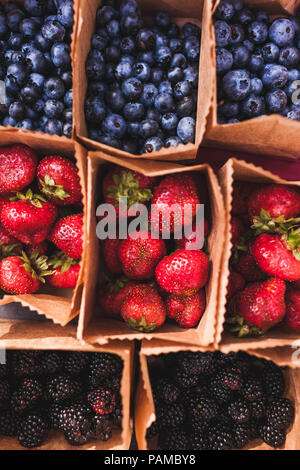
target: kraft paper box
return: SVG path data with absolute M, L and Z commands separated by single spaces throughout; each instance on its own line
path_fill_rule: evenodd
M 99 441 L 92 441 L 82 446 L 76 447 L 67 443 L 62 433 L 52 430 L 44 444 L 36 450 L 128 450 L 130 445 L 132 432 L 132 424 L 130 416 L 130 400 L 132 387 L 133 369 L 133 343 L 125 342 L 112 342 L 106 346 L 82 345 L 76 338 L 76 327 L 73 325 L 68 325 L 63 328 L 50 322 L 27 321 L 17 320 L 0 320 L 0 349 L 56 350 L 73 351 L 104 352 L 118 355 L 123 361 L 123 367 L 120 392 L 122 400 L 122 428 L 113 428 L 112 434 L 112 438 L 105 442 Z M 16 438 L 8 438 L 0 435 L 0 450 L 27 450 L 20 446 Z
M 78 337 L 88 342 L 103 344 L 112 339 L 144 339 L 160 338 L 167 340 L 207 346 L 214 341 L 216 321 L 218 284 L 220 272 L 220 264 L 223 250 L 224 236 L 225 216 L 222 195 L 216 176 L 209 165 L 181 166 L 175 163 L 150 161 L 143 159 L 136 160 L 109 156 L 99 152 L 90 152 L 88 156 L 88 187 L 87 210 L 87 226 L 85 276 L 86 281 L 83 290 L 82 302 L 78 327 Z M 112 163 L 141 173 L 148 176 L 161 176 L 189 171 L 198 172 L 204 175 L 209 193 L 212 225 L 210 234 L 208 238 L 208 249 L 210 253 L 210 277 L 206 289 L 206 308 L 198 327 L 189 329 L 181 329 L 174 323 L 167 323 L 152 333 L 140 333 L 128 328 L 124 322 L 103 316 L 96 301 L 97 293 L 97 284 L 104 269 L 103 262 L 99 256 L 99 241 L 96 235 L 96 205 L 101 194 L 100 180 L 104 165 L 108 163 Z

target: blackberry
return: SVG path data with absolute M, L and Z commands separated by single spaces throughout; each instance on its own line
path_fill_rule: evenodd
M 264 398 L 264 394 L 262 385 L 261 381 L 257 378 L 252 376 L 249 376 L 245 381 L 241 390 L 242 395 L 245 400 L 251 402 L 258 401 Z
M 20 423 L 18 434 L 18 440 L 21 446 L 28 448 L 33 448 L 41 446 L 45 440 L 48 434 L 49 428 L 49 424 L 44 416 L 39 412 L 32 412 L 23 418 Z
M 66 375 L 59 375 L 58 377 L 50 378 L 46 385 L 46 393 L 49 400 L 53 402 L 61 402 L 71 398 L 79 395 L 82 391 L 82 387 L 80 382 L 74 378 Z
M 250 417 L 250 410 L 248 404 L 243 400 L 239 399 L 234 401 L 229 404 L 227 408 L 227 412 L 230 417 L 234 422 L 239 423 L 245 423 L 249 421 Z
M 71 375 L 77 375 L 84 371 L 88 365 L 90 360 L 90 356 L 89 353 L 83 352 L 79 352 L 75 351 L 77 352 L 68 352 L 64 358 L 64 370 Z
M 37 375 L 41 374 L 40 355 L 41 355 L 40 351 L 29 351 L 19 350 L 17 351 L 13 351 L 13 354 L 11 356 L 11 361 L 13 374 L 18 377 Z
M 60 430 L 61 428 L 60 415 L 64 407 L 64 403 L 53 403 L 49 406 L 48 411 L 48 416 L 50 421 L 51 427 L 55 430 Z
M 175 428 L 179 426 L 184 424 L 185 418 L 185 410 L 183 405 L 179 403 L 174 403 L 172 404 L 159 406 L 156 413 L 158 424 L 162 427 L 166 427 Z
M 41 353 L 40 358 L 39 358 L 41 371 L 43 375 L 50 375 L 55 374 L 61 370 L 62 366 L 62 358 L 61 354 L 55 351 L 44 351 L 42 352 Z
M 266 409 L 266 404 L 265 400 L 259 400 L 257 401 L 256 401 L 249 403 L 251 416 L 253 419 L 258 420 L 262 419 L 265 415 Z
M 95 412 L 102 415 L 105 414 L 109 414 L 113 412 L 116 407 L 116 394 L 108 389 L 100 388 L 88 393 L 87 400 L 89 404 Z
M 263 385 L 265 393 L 268 398 L 279 398 L 283 395 L 285 388 L 285 381 L 284 376 L 282 371 L 279 367 L 274 365 L 274 366 L 269 367 L 264 371 L 263 378 Z
M 225 404 L 231 400 L 232 394 L 231 390 L 225 387 L 224 386 L 219 380 L 214 377 L 210 380 L 209 386 L 209 390 L 214 399 L 218 402 L 217 403 L 222 405 Z
M 205 434 L 209 423 L 204 421 L 195 419 L 191 419 L 189 423 L 194 433 Z
M 168 404 L 169 403 L 173 403 L 177 401 L 180 395 L 180 391 L 178 387 L 169 380 L 167 379 L 161 379 L 157 384 L 155 388 L 158 396 L 162 401 Z
M 147 428 L 146 437 L 147 439 L 151 439 L 156 436 L 158 435 L 160 427 L 159 426 L 156 420 L 155 423 L 154 421 L 148 429 Z
M 213 359 L 213 354 L 210 352 L 203 353 L 201 352 L 195 352 L 186 351 L 178 353 L 177 359 L 177 367 L 183 371 L 188 375 L 198 375 L 208 373 L 212 363 Z
M 252 440 L 256 439 L 260 437 L 259 433 L 259 429 L 261 422 L 261 420 L 249 419 L 251 420 L 247 423 L 248 425 L 248 427 L 249 439 Z
M 19 417 L 17 414 L 10 410 L 5 410 L 0 413 L 0 434 L 11 437 L 16 437 L 17 435 L 19 424 Z
M 2 379 L 6 378 L 9 372 L 8 365 L 6 364 L 0 364 L 0 379 Z
M 96 415 L 92 418 L 91 425 L 91 437 L 97 440 L 106 441 L 110 439 L 112 435 L 112 429 L 111 424 L 107 418 L 101 415 L 97 414 L 94 414 Z
M 108 377 L 102 381 L 102 386 L 105 388 L 107 388 L 115 392 L 117 392 L 120 390 L 121 386 L 121 375 L 115 375 L 117 376 L 112 376 Z
M 189 437 L 189 450 L 210 450 L 210 447 L 209 442 L 207 438 L 204 433 L 198 432 L 193 432 Z
M 9 382 L 5 379 L 1 379 L 0 382 L 0 400 L 1 402 L 5 402 L 9 400 L 10 396 L 10 387 Z
M 229 426 L 219 421 L 218 421 L 211 424 L 208 428 L 207 432 L 207 436 L 209 441 L 210 449 L 213 450 L 228 450 L 232 448 L 233 444 L 233 440 L 232 431 Z
M 213 399 L 208 398 L 199 396 L 194 396 L 190 401 L 188 410 L 189 416 L 193 421 L 201 421 L 208 422 L 216 418 L 218 414 L 218 407 L 216 403 Z
M 271 426 L 276 428 L 280 430 L 286 430 L 292 423 L 294 419 L 294 415 L 295 411 L 293 406 L 289 399 L 285 398 L 279 398 L 274 400 L 268 404 L 266 412 L 266 417 L 267 423 Z
M 286 438 L 286 436 L 285 432 L 274 427 L 266 423 L 262 423 L 259 427 L 258 430 L 260 438 L 267 444 L 272 447 L 275 448 L 279 448 L 284 446 Z
M 223 387 L 232 391 L 236 391 L 240 389 L 242 385 L 242 380 L 241 373 L 238 369 L 234 367 L 230 367 L 220 371 L 215 375 L 215 381 L 218 381 Z
M 92 377 L 96 379 L 100 380 L 109 376 L 119 375 L 123 366 L 122 361 L 119 357 L 113 354 L 107 353 L 93 353 L 89 367 L 89 371 Z
M 121 400 L 118 400 L 117 398 L 117 403 L 115 408 L 111 414 L 109 416 L 114 425 L 120 428 L 122 427 L 122 416 L 123 418 L 122 409 L 122 405 Z
M 78 427 L 74 427 L 76 428 L 71 428 L 67 430 L 64 434 L 64 436 L 66 440 L 70 445 L 75 446 L 81 446 L 87 443 L 90 439 L 90 428 L 85 429 L 81 429 Z
M 234 423 L 232 427 L 232 431 L 233 447 L 236 448 L 240 449 L 244 447 L 248 444 L 249 440 L 249 431 L 248 424 L 242 423 Z
M 163 450 L 188 450 L 189 445 L 189 441 L 187 433 L 181 428 L 169 428 L 167 429 L 161 429 L 158 439 L 158 443 L 159 447 Z
M 69 405 L 62 407 L 58 415 L 58 426 L 61 431 L 67 432 L 68 430 L 77 428 L 85 433 L 90 429 L 90 425 L 92 413 L 88 405 L 80 402 L 76 402 Z
M 196 386 L 199 382 L 200 379 L 198 375 L 190 375 L 183 371 L 179 370 L 174 370 L 172 375 L 174 380 L 178 387 L 182 389 L 187 389 Z
M 40 381 L 36 379 L 30 378 L 24 378 L 20 383 L 17 389 L 13 393 L 11 397 L 11 406 L 12 410 L 18 413 L 22 413 L 31 409 L 41 402 L 43 395 L 43 387 Z

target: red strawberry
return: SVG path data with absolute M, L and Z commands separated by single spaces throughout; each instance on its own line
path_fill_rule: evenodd
M 0 225 L 0 246 L 13 244 L 15 243 L 19 243 L 19 241 L 14 237 L 5 229 Z
M 78 214 L 74 215 L 71 215 L 57 221 L 50 234 L 48 238 L 61 250 L 65 253 L 71 258 L 77 260 L 81 258 L 82 254 L 82 248 L 83 240 L 82 242 L 83 230 L 83 214 Z
M 132 289 L 138 285 L 137 283 L 125 278 L 121 278 L 114 282 L 108 282 L 100 286 L 98 298 L 99 303 L 104 313 L 108 316 L 115 318 L 121 319 L 121 307 L 125 299 Z
M 181 239 L 174 239 L 175 243 L 176 249 L 183 249 L 183 248 L 187 249 L 192 250 L 195 243 L 196 222 L 194 221 L 193 220 L 192 227 L 192 233 L 186 236 L 183 233 L 183 238 Z M 209 233 L 209 224 L 207 220 L 208 219 L 204 219 L 204 237 L 207 237 Z
M 4 228 L 13 236 L 24 243 L 32 245 L 43 242 L 47 237 L 57 217 L 57 209 L 53 203 L 45 202 L 41 196 L 37 195 L 33 195 L 32 191 L 28 189 L 26 196 L 18 192 L 16 198 L 20 199 L 13 202 L 7 203 L 2 208 L 0 216 L 1 222 Z
M 79 277 L 80 268 L 80 264 L 78 262 L 67 256 L 62 252 L 58 252 L 51 256 L 48 262 L 48 266 L 52 269 L 52 274 L 48 275 L 48 280 L 51 285 L 58 288 L 75 288 Z
M 81 189 L 80 180 L 76 166 L 68 159 L 58 156 L 51 156 L 43 158 L 37 167 L 37 177 L 39 189 L 47 198 L 49 200 L 59 206 L 74 204 L 80 201 L 82 196 Z
M 39 257 L 35 252 L 29 259 L 24 251 L 21 256 L 12 256 L 4 258 L 0 263 L 0 289 L 9 294 L 13 294 L 17 295 L 34 293 L 39 289 L 41 282 L 45 282 L 44 276 L 48 276 L 51 272 L 48 267 L 47 258 L 46 256 Z
M 200 204 L 196 185 L 192 173 L 182 173 L 178 174 L 170 175 L 164 178 L 156 189 L 152 200 L 151 207 L 152 207 L 151 220 L 152 225 L 155 231 L 159 231 L 166 230 L 169 225 L 169 216 L 170 218 L 170 231 L 173 232 L 175 227 L 179 225 L 190 225 L 197 211 L 197 204 Z M 182 209 L 182 214 L 171 212 L 170 217 L 169 215 L 170 207 L 175 204 L 177 205 Z M 183 212 L 185 204 L 191 208 L 191 214 L 189 218 L 187 213 L 185 218 Z M 164 219 L 164 215 L 167 215 L 167 225 Z
M 203 289 L 190 296 L 184 296 L 172 294 L 169 295 L 166 301 L 167 315 L 170 319 L 174 319 L 180 327 L 187 328 L 192 328 L 196 326 L 199 322 L 205 310 L 206 301 L 205 297 L 205 293 Z
M 30 245 L 26 246 L 25 250 L 27 255 L 28 256 L 30 257 L 35 250 L 37 250 L 40 257 L 41 256 L 46 255 L 48 250 L 48 244 L 46 240 L 44 242 L 36 244 L 37 245 Z
M 248 213 L 248 199 L 252 192 L 262 186 L 255 183 L 251 183 L 243 181 L 236 181 L 233 186 L 232 203 L 232 214 L 236 216 Z
M 300 279 L 300 260 L 296 259 L 296 258 L 292 251 L 288 249 L 287 242 L 278 235 L 261 234 L 255 241 L 252 250 L 254 258 L 260 269 L 270 276 L 278 277 L 278 278 L 289 281 L 295 281 Z
M 152 191 L 158 179 L 154 177 L 148 177 L 131 170 L 119 167 L 115 167 L 109 171 L 103 180 L 102 188 L 103 190 L 103 195 L 106 203 L 111 204 L 116 208 L 118 214 L 119 198 L 126 195 L 127 199 L 128 208 L 137 203 L 144 203 L 150 201 L 152 197 Z
M 244 288 L 245 284 L 245 280 L 242 275 L 238 273 L 231 268 L 230 267 L 230 272 L 227 289 L 227 299 L 229 300 L 238 292 Z
M 261 270 L 257 264 L 251 252 L 246 253 L 241 253 L 235 265 L 235 268 L 238 273 L 241 274 L 246 281 L 251 282 L 261 281 L 267 278 L 266 273 Z
M 103 241 L 103 255 L 105 263 L 110 272 L 114 273 L 115 274 L 121 274 L 122 272 L 122 267 L 119 256 L 119 249 L 121 241 L 118 239 L 107 239 Z
M 34 180 L 37 164 L 37 156 L 35 152 L 25 145 L 18 144 L 13 146 L 0 148 L 0 194 L 4 194 L 16 191 L 20 191 L 27 187 Z
M 207 257 L 201 250 L 189 250 L 183 249 L 177 251 L 161 260 L 156 268 L 155 274 L 157 282 L 162 288 L 168 292 L 179 295 L 191 295 L 195 293 L 205 285 L 208 279 L 209 267 L 209 262 Z
M 232 217 L 231 222 L 231 239 L 232 243 L 234 246 L 238 244 L 242 235 L 245 231 L 245 228 L 243 223 L 241 219 L 237 217 Z
M 141 231 L 130 234 L 132 238 L 133 235 L 136 239 L 129 238 L 121 241 L 119 249 L 119 256 L 124 274 L 131 279 L 140 280 L 144 280 L 153 278 L 155 273 L 155 268 L 158 263 L 166 254 L 166 249 L 165 242 L 160 239 L 151 239 L 151 232 Z
M 155 289 L 145 284 L 141 284 L 138 286 L 134 287 L 126 297 L 122 304 L 121 311 L 121 316 L 130 328 L 143 332 L 151 332 L 163 325 L 166 318 L 166 309 L 163 301 Z
M 281 216 L 287 220 L 295 217 L 300 214 L 300 192 L 287 186 L 273 184 L 269 185 L 266 185 L 254 192 L 249 199 L 248 204 L 248 208 L 249 216 L 251 221 L 255 218 L 260 217 L 262 210 L 266 211 L 271 218 L 277 218 Z
M 229 306 L 229 312 L 232 317 L 227 320 L 230 325 L 234 324 L 233 331 L 238 332 L 240 336 L 256 334 L 260 334 L 282 321 L 286 311 L 285 298 L 286 285 L 283 280 L 276 278 L 271 278 L 266 281 L 259 283 L 255 283 L 251 284 L 233 298 Z
M 286 299 L 286 312 L 285 321 L 288 326 L 297 331 L 300 332 L 300 290 L 294 289 L 292 289 L 287 292 Z

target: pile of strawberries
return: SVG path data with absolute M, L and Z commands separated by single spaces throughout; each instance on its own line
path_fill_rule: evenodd
M 119 198 L 127 195 L 129 230 L 131 221 L 129 210 L 137 203 L 146 204 L 150 210 L 148 230 L 130 231 L 130 236 L 124 239 L 114 237 L 108 238 L 102 242 L 102 253 L 107 270 L 105 282 L 100 285 L 98 299 L 102 312 L 111 317 L 124 320 L 129 327 L 138 331 L 151 332 L 164 324 L 167 318 L 176 322 L 182 328 L 192 328 L 198 324 L 205 310 L 206 300 L 204 287 L 209 277 L 209 262 L 207 254 L 199 249 L 193 249 L 193 234 L 188 238 L 174 239 L 174 230 L 176 226 L 175 213 L 171 211 L 170 224 L 171 239 L 165 241 L 162 237 L 164 222 L 163 214 L 174 204 L 179 204 L 182 208 L 187 204 L 191 209 L 191 215 L 182 219 L 182 224 L 195 224 L 197 204 L 208 204 L 208 194 L 205 179 L 198 172 L 189 172 L 169 175 L 162 178 L 145 176 L 136 172 L 115 166 L 110 168 L 101 183 L 104 201 L 115 206 L 119 224 L 122 216 L 119 209 Z M 204 224 L 204 236 L 208 235 L 208 220 Z M 156 221 L 150 216 L 154 208 L 158 216 Z M 156 239 L 151 232 L 152 228 L 158 235 Z
M 300 332 L 300 191 L 296 188 L 275 184 L 261 184 L 241 182 L 237 181 L 234 186 L 233 197 L 231 230 L 233 247 L 228 288 L 227 324 L 231 331 L 237 333 L 240 337 L 264 334 L 269 329 L 280 323 Z
M 82 253 L 82 226 L 83 222 L 81 185 L 76 166 L 68 159 L 58 156 L 48 156 L 40 159 L 35 151 L 23 144 L 0 148 L 0 289 L 6 294 L 29 294 L 37 291 L 46 279 L 50 285 L 60 288 L 71 288 L 76 286 L 80 268 L 80 260 Z

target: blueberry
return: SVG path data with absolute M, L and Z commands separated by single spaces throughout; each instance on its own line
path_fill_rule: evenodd
M 251 78 L 251 93 L 255 95 L 259 95 L 262 93 L 263 89 L 263 85 L 262 80 L 257 77 L 253 77 L 255 78 Z
M 133 13 L 122 17 L 120 25 L 123 36 L 128 36 L 135 35 L 139 30 L 142 26 L 142 21 L 140 15 L 136 14 Z
M 7 32 L 7 23 L 6 18 L 4 14 L 0 13 L 0 38 L 1 38 L 5 36 Z
M 300 70 L 293 68 L 288 71 L 288 80 L 290 81 L 299 80 L 300 78 Z
M 169 112 L 173 110 L 175 105 L 172 95 L 164 93 L 165 94 L 159 94 L 155 97 L 154 104 L 156 109 L 163 114 Z
M 177 83 L 178 81 L 182 81 L 184 78 L 184 73 L 181 67 L 171 67 L 168 71 L 167 75 L 168 79 L 171 83 Z
M 33 20 L 29 18 L 26 18 L 21 21 L 19 28 L 20 33 L 26 38 L 34 38 L 36 34 L 37 30 L 37 28 L 36 24 Z
M 51 41 L 50 41 L 44 37 L 41 33 L 37 33 L 35 37 L 35 44 L 37 48 L 38 49 L 42 51 L 46 51 L 50 50 L 51 46 Z
M 264 110 L 264 107 L 263 102 L 261 97 L 253 94 L 250 94 L 246 99 L 241 102 L 241 110 L 245 117 L 250 118 L 256 117 L 262 114 Z
M 151 153 L 155 151 L 159 151 L 163 146 L 164 145 L 163 141 L 160 137 L 156 136 L 154 136 L 147 139 L 146 140 L 143 147 L 143 153 Z
M 188 67 L 184 69 L 184 79 L 192 83 L 192 84 L 194 88 L 197 87 L 198 83 L 198 70 L 196 67 L 192 66 L 188 66 Z
M 243 42 L 243 45 L 250 51 L 248 52 L 253 52 L 255 48 L 255 44 L 251 41 L 247 39 L 246 38 Z
M 33 110 L 38 113 L 42 113 L 45 105 L 45 101 L 42 99 L 37 99 L 33 105 L 31 106 L 33 106 Z
M 227 123 L 230 124 L 236 124 L 236 123 L 240 122 L 240 120 L 236 118 L 231 118 L 227 120 Z
M 186 144 L 190 142 L 194 142 L 195 138 L 195 120 L 191 117 L 183 117 L 179 122 L 177 128 L 177 134 L 178 136 L 184 144 Z
M 40 91 L 37 87 L 32 84 L 26 84 L 20 91 L 20 96 L 23 102 L 29 105 L 31 105 L 38 100 L 38 99 L 40 95 Z
M 25 9 L 30 15 L 35 16 L 41 16 L 45 14 L 46 12 L 46 2 L 43 2 L 39 0 L 24 0 L 24 7 Z
M 168 94 L 172 95 L 173 94 L 173 90 L 172 85 L 169 81 L 164 81 L 160 83 L 158 90 L 159 94 Z
M 271 63 L 276 62 L 279 56 L 279 47 L 275 44 L 271 42 L 264 44 L 261 50 L 263 58 L 266 64 L 267 63 Z
M 175 53 L 170 63 L 171 67 L 177 67 L 186 68 L 188 65 L 187 59 L 183 53 Z
M 295 35 L 295 28 L 293 24 L 289 19 L 285 18 L 279 18 L 274 20 L 269 29 L 269 39 L 280 47 L 288 46 L 293 40 Z
M 21 63 L 14 63 L 16 64 L 9 65 L 7 69 L 7 77 L 11 78 L 12 79 L 20 86 L 21 86 L 26 82 L 27 78 L 27 71 L 25 65 Z
M 184 44 L 184 51 L 186 56 L 190 61 L 195 62 L 199 60 L 200 52 L 200 43 L 198 38 L 194 36 L 189 36 L 191 37 L 186 38 Z
M 142 119 L 144 117 L 145 111 L 143 104 L 138 102 L 130 102 L 126 103 L 123 109 L 123 114 L 126 120 L 131 121 L 138 121 Z
M 105 49 L 105 55 L 108 62 L 116 63 L 120 60 L 121 54 L 120 47 L 113 45 L 111 45 Z
M 28 105 L 25 105 L 25 117 L 31 119 L 33 121 L 35 121 L 39 119 L 39 114 Z
M 174 87 L 174 97 L 178 100 L 180 100 L 184 98 L 184 97 L 191 96 L 192 94 L 193 88 L 190 82 L 186 81 L 182 81 L 177 83 L 176 84 Z
M 151 76 L 151 70 L 149 64 L 148 64 L 144 62 L 138 62 L 134 64 L 133 69 L 133 73 L 140 81 L 145 82 L 149 80 Z
M 97 49 L 101 51 L 104 51 L 108 44 L 108 39 L 101 36 L 97 34 L 94 34 L 92 37 L 91 43 L 91 47 L 95 49 Z
M 98 138 L 98 141 L 106 145 L 120 149 L 122 148 L 122 145 L 121 140 L 111 136 L 112 135 L 103 135 Z
M 264 68 L 262 76 L 263 85 L 272 90 L 279 88 L 281 88 L 287 83 L 288 79 L 288 72 L 287 68 L 281 65 L 275 64 L 267 64 Z
M 62 135 L 63 131 L 63 125 L 61 121 L 56 119 L 52 119 L 54 120 L 48 120 L 44 128 L 45 132 L 52 135 L 56 134 L 60 136 Z
M 55 20 L 50 20 L 52 21 L 47 21 L 42 27 L 41 32 L 44 38 L 52 43 L 56 41 L 61 42 L 64 40 L 65 34 L 65 29 L 60 22 L 59 22 Z
M 269 112 L 274 113 L 279 113 L 286 107 L 287 103 L 287 97 L 284 91 L 279 89 L 273 91 L 266 94 L 266 104 L 269 110 Z
M 145 52 L 140 52 L 137 56 L 137 60 L 141 62 L 145 62 L 152 66 L 155 64 L 155 56 L 153 51 L 143 51 Z
M 295 80 L 288 82 L 288 84 L 284 87 L 284 91 L 288 97 L 289 98 L 293 101 L 293 96 L 296 91 L 297 93 L 297 97 L 299 94 L 299 85 L 297 80 Z
M 165 71 L 159 68 L 153 68 L 152 71 L 151 81 L 152 81 L 154 85 L 158 86 L 165 78 Z
M 231 32 L 229 40 L 229 43 L 233 45 L 241 43 L 244 40 L 245 34 L 243 27 L 241 25 L 235 24 L 236 25 L 231 25 Z
M 34 126 L 34 125 L 31 119 L 30 118 L 26 118 L 17 124 L 17 127 L 27 130 L 33 130 Z
M 9 116 L 17 121 L 21 121 L 25 116 L 26 110 L 24 104 L 20 101 L 14 101 L 9 107 Z
M 108 92 L 104 93 L 103 93 L 101 97 L 98 92 L 98 97 L 102 98 L 106 97 L 106 102 L 107 104 L 113 112 L 120 113 L 122 110 L 125 104 L 125 100 L 121 91 L 122 90 L 109 90 Z
M 223 73 L 228 71 L 232 68 L 233 62 L 233 56 L 231 52 L 225 48 L 221 47 L 216 47 L 216 67 L 217 73 Z
M 130 37 L 125 37 L 121 39 L 120 46 L 121 52 L 124 54 L 132 54 L 135 50 L 135 44 L 134 40 Z
M 146 119 L 146 120 L 141 121 L 139 128 L 139 135 L 143 138 L 147 139 L 148 138 L 156 135 L 158 131 L 159 127 L 159 125 L 157 121 L 155 120 Z
M 223 104 L 218 107 L 218 110 L 219 114 L 227 118 L 234 117 L 238 116 L 238 115 L 240 111 L 240 104 L 237 102 L 225 101 Z
M 234 6 L 231 1 L 227 0 L 222 0 L 216 9 L 215 14 L 218 19 L 223 20 L 230 20 L 233 16 L 235 12 Z
M 87 60 L 86 65 L 86 73 L 88 78 L 92 80 L 100 80 L 104 77 L 105 73 L 105 63 L 101 61 L 91 58 Z
M 66 44 L 59 42 L 57 42 L 52 46 L 51 51 L 51 56 L 53 63 L 55 67 L 59 67 L 63 70 L 65 70 L 71 67 L 70 50 L 70 46 Z
M 182 28 L 182 32 L 184 37 L 194 36 L 200 38 L 201 34 L 201 30 L 199 26 L 190 22 L 186 22 L 183 26 Z
M 116 138 L 121 138 L 126 134 L 127 126 L 126 128 L 126 123 L 123 117 L 118 114 L 109 113 L 103 121 L 102 123 L 102 127 L 104 134 L 115 137 Z
M 16 127 L 17 123 L 17 121 L 13 118 L 10 116 L 6 116 L 3 121 L 3 126 L 7 127 L 8 126 Z
M 63 126 L 63 135 L 69 138 L 73 137 L 72 136 L 72 124 L 70 123 L 65 123 Z
M 7 76 L 4 79 L 6 93 L 14 96 L 19 94 L 20 89 L 15 80 L 14 79 Z
M 108 33 L 109 37 L 113 39 L 115 38 L 119 38 L 120 34 L 120 25 L 118 20 L 112 19 L 106 26 Z
M 29 81 L 28 79 L 29 84 L 33 84 L 35 86 L 40 90 L 42 90 L 45 82 L 45 78 L 44 75 L 37 73 L 33 73 L 29 75 Z
M 234 46 L 231 48 L 231 52 L 233 57 L 233 66 L 236 68 L 242 68 L 246 67 L 249 61 L 250 55 L 250 53 L 247 48 L 243 45 L 236 45 L 238 46 Z
M 300 121 L 300 109 L 295 109 L 297 110 L 292 110 L 288 112 L 286 117 L 289 119 L 296 120 L 296 121 Z
M 254 21 L 249 24 L 248 29 L 248 36 L 250 40 L 257 44 L 261 44 L 265 42 L 268 36 L 268 27 L 264 22 L 258 21 Z
M 178 136 L 169 136 L 164 142 L 164 146 L 167 148 L 172 147 L 176 147 L 180 144 L 182 143 Z
M 172 52 L 175 53 L 180 52 L 182 50 L 183 46 L 183 40 L 181 38 L 177 37 L 176 38 L 172 38 L 169 43 L 169 47 Z
M 245 8 L 242 9 L 236 13 L 236 20 L 237 22 L 243 24 L 241 25 L 246 25 L 253 21 L 254 19 L 254 15 L 249 9 Z
M 7 42 L 7 45 L 9 49 L 17 50 L 21 48 L 21 46 L 24 41 L 23 35 L 20 33 L 15 33 L 11 32 L 9 35 Z
M 99 26 L 104 26 L 112 20 L 114 19 L 118 19 L 118 14 L 117 10 L 110 6 L 105 5 L 98 9 L 96 13 L 96 25 Z
M 296 65 L 299 61 L 300 57 L 300 53 L 298 49 L 296 47 L 292 46 L 283 47 L 280 51 L 278 62 L 286 67 L 291 67 Z
M 107 82 L 108 83 L 112 83 L 115 78 L 115 65 L 112 63 L 107 63 L 105 69 L 105 75 L 104 77 Z
M 263 58 L 261 54 L 254 53 L 250 55 L 250 56 L 248 64 L 248 67 L 251 72 L 261 72 L 264 67 L 264 62 Z
M 193 97 L 185 97 L 177 103 L 176 110 L 177 116 L 180 118 L 188 116 L 190 116 L 194 110 L 195 104 Z
M 45 83 L 44 88 L 46 95 L 49 99 L 59 99 L 63 97 L 65 93 L 65 87 L 63 81 L 58 78 L 50 77 Z
M 143 51 L 150 50 L 154 48 L 156 44 L 155 36 L 154 32 L 150 29 L 142 28 L 138 33 L 136 39 L 136 43 L 138 48 Z
M 98 123 L 100 124 L 102 122 L 106 115 L 106 107 L 104 101 L 99 98 L 100 97 L 95 96 L 91 96 L 86 99 L 85 106 L 85 112 L 86 120 L 89 122 L 94 123 Z
M 171 22 L 170 16 L 168 13 L 168 12 L 163 11 L 159 11 L 155 14 L 154 19 L 154 23 L 159 27 L 163 29 L 167 29 L 170 26 Z
M 72 107 L 73 101 L 73 91 L 74 90 L 71 89 L 67 90 L 64 96 L 64 102 L 65 106 L 70 107 Z
M 62 102 L 57 100 L 54 100 L 50 99 L 52 100 L 47 100 L 45 103 L 44 114 L 50 119 L 59 119 L 64 109 L 64 106 Z
M 178 118 L 176 114 L 174 113 L 168 113 L 163 115 L 162 114 L 161 122 L 161 126 L 163 129 L 164 130 L 168 132 L 175 131 L 177 127 L 178 123 Z
M 88 137 L 93 140 L 101 142 L 100 141 L 101 136 L 102 138 L 102 131 L 98 128 L 91 128 L 91 126 L 88 130 Z
M 72 123 L 72 109 L 70 108 L 65 108 L 63 111 L 62 116 L 62 120 L 67 123 Z
M 178 37 L 180 35 L 180 31 L 179 26 L 175 23 L 171 23 L 171 24 L 168 28 L 166 32 L 166 34 L 169 38 L 173 39 Z
M 74 20 L 73 19 L 74 15 L 73 6 L 73 1 L 69 0 L 66 0 L 61 2 L 59 7 L 57 11 L 57 16 L 58 20 L 62 25 L 66 27 L 71 28 L 73 25 Z
M 128 135 L 135 138 L 139 136 L 140 123 L 137 121 L 133 121 L 135 122 L 128 122 L 127 125 L 127 131 Z
M 140 9 L 138 3 L 137 4 L 136 0 L 124 0 L 121 2 L 120 9 L 120 14 L 123 16 L 125 16 L 129 14 L 140 14 Z
M 214 27 L 216 44 L 217 46 L 224 47 L 228 46 L 230 41 L 231 35 L 231 28 L 227 22 L 221 20 L 214 22 Z
M 161 115 L 155 108 L 150 108 L 147 110 L 146 117 L 147 119 L 154 120 L 158 122 L 160 121 Z
M 70 71 L 62 71 L 62 73 L 60 75 L 61 78 L 64 83 L 66 88 L 71 88 L 72 86 L 72 72 Z
M 138 154 L 138 146 L 136 142 L 131 140 L 126 140 L 122 142 L 122 150 L 126 152 L 134 154 Z
M 156 60 L 159 65 L 163 67 L 167 67 L 170 65 L 172 57 L 172 53 L 169 47 L 164 46 L 160 46 L 162 47 L 157 48 L 156 53 Z
M 120 61 L 115 68 L 114 74 L 116 79 L 116 80 L 121 82 L 132 76 L 134 72 L 133 69 L 132 65 L 127 61 Z M 104 67 L 106 66 L 103 63 Z
M 223 77 L 222 82 L 222 88 L 224 92 L 228 98 L 234 101 L 240 101 L 244 99 L 249 95 L 250 91 L 250 74 L 246 70 L 240 69 L 230 71 Z
M 125 97 L 128 101 L 137 100 L 141 95 L 143 90 L 143 86 L 141 81 L 136 78 L 132 77 L 133 78 L 129 78 L 122 83 L 122 91 Z
M 153 106 L 155 98 L 158 93 L 158 91 L 155 85 L 151 83 L 148 83 L 144 85 L 142 94 L 140 99 L 143 104 L 147 107 L 149 107 Z
M 24 18 L 25 16 L 23 12 L 19 9 L 13 9 L 7 13 L 7 18 L 6 16 L 7 24 L 8 28 L 12 31 L 14 32 L 18 32 L 21 22 Z M 0 28 L 0 36 L 1 34 L 1 26 Z M 6 28 L 5 31 L 6 33 Z

